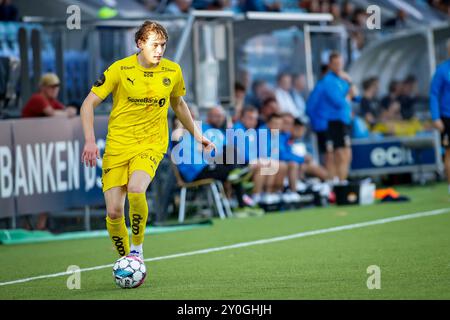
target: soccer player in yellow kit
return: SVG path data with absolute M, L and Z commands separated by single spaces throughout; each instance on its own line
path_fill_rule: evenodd
M 113 105 L 109 120 L 105 151 L 102 160 L 102 181 L 107 213 L 106 224 L 109 235 L 120 256 L 135 255 L 143 260 L 143 242 L 148 213 L 148 207 L 145 193 L 168 146 L 169 137 L 167 116 L 169 104 L 186 129 L 202 144 L 207 151 L 211 151 L 216 146 L 202 135 L 192 118 L 187 105 L 182 97 L 185 93 L 185 86 L 180 65 L 162 57 L 169 37 L 165 28 L 156 22 L 146 21 L 135 34 L 135 41 L 140 52 L 113 63 L 93 86 L 83 103 L 80 111 L 85 140 L 81 160 L 87 166 L 96 166 L 96 160 L 100 158 L 99 150 L 96 144 L 94 129 L 94 109 L 112 92 Z M 124 208 L 126 196 L 129 201 L 129 213 L 132 235 L 130 244 L 124 216 Z

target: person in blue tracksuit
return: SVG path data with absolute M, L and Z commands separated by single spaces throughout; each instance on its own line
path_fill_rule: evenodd
M 234 162 L 235 152 L 234 148 L 231 153 L 227 152 L 226 128 L 226 115 L 224 110 L 220 105 L 209 109 L 207 116 L 207 121 L 201 125 L 203 135 L 209 137 L 216 147 L 216 149 L 213 153 L 203 156 L 204 153 L 200 145 L 189 132 L 185 132 L 178 144 L 173 147 L 172 152 L 175 156 L 176 164 L 181 175 L 185 182 L 190 182 L 205 179 L 213 179 L 231 183 L 235 191 L 239 207 L 244 207 L 243 196 L 243 190 L 239 180 L 243 176 L 248 172 L 242 165 Z M 226 158 L 230 153 L 234 159 Z
M 321 97 L 328 122 L 327 135 L 327 150 L 334 153 L 334 161 L 337 178 L 342 181 L 347 180 L 351 159 L 351 134 L 350 130 L 351 116 L 352 111 L 350 102 L 347 97 L 351 94 L 351 84 L 348 77 L 343 71 L 343 61 L 340 53 L 331 53 L 329 60 L 329 71 L 323 79 Z
M 207 123 L 202 123 L 201 127 L 203 134 L 213 140 L 217 148 L 213 153 L 205 154 L 200 145 L 189 132 L 185 131 L 179 142 L 173 146 L 172 152 L 174 155 L 178 169 L 184 181 L 189 182 L 210 178 L 222 181 L 226 181 L 229 173 L 238 166 L 234 164 L 227 164 L 222 153 L 225 147 L 226 142 L 224 129 L 210 119 L 215 119 L 216 115 L 224 112 L 222 107 L 216 107 L 209 110 Z M 222 120 L 225 121 L 225 115 Z
M 430 91 L 430 109 L 434 127 L 441 133 L 441 137 L 442 145 L 445 149 L 444 161 L 448 184 L 448 191 L 450 195 L 450 59 L 448 59 L 438 66 L 431 82 Z M 450 57 L 450 38 L 447 42 L 448 57 Z
M 281 150 L 281 142 L 280 131 L 282 130 L 283 122 L 282 115 L 275 113 L 269 116 L 266 123 L 258 127 L 258 148 L 257 152 L 259 161 L 267 168 L 271 168 L 271 174 L 267 174 L 264 176 L 265 180 L 266 192 L 272 195 L 283 191 L 283 183 L 284 179 L 287 175 L 287 162 L 280 160 Z
M 264 192 L 268 187 L 267 176 L 263 174 L 266 165 L 260 162 L 258 158 L 258 134 L 259 130 L 257 129 L 259 112 L 257 108 L 251 106 L 247 106 L 242 111 L 241 118 L 233 126 L 233 136 L 232 140 L 227 133 L 227 141 L 233 141 L 237 151 L 237 157 L 238 163 L 244 163 L 250 166 L 252 173 L 253 190 L 252 191 L 252 198 L 255 203 L 260 203 Z
M 294 116 L 289 113 L 283 113 L 283 126 L 282 130 L 280 134 L 280 160 L 287 163 L 287 173 L 289 185 L 289 189 L 286 193 L 288 198 L 294 201 L 300 200 L 297 191 L 297 181 L 299 177 L 300 167 L 304 162 L 305 158 L 293 153 L 291 141 L 292 135 L 292 131 L 294 126 L 295 120 Z
M 336 175 L 336 171 L 334 167 L 334 159 L 332 150 L 328 151 L 326 146 L 327 144 L 327 134 L 328 124 L 327 115 L 328 111 L 327 108 L 330 104 L 324 103 L 323 94 L 323 88 L 324 78 L 328 71 L 328 65 L 323 65 L 321 72 L 321 77 L 310 94 L 306 104 L 306 113 L 310 121 L 311 130 L 316 134 L 317 140 L 317 145 L 319 154 L 320 162 L 326 167 L 330 177 L 328 178 L 332 178 Z
M 238 157 L 238 161 L 249 164 L 257 159 L 257 132 L 258 117 L 259 113 L 257 108 L 253 107 L 245 107 L 242 111 L 240 119 L 233 125 L 234 143 L 235 148 L 236 146 Z M 227 141 L 229 138 L 227 135 Z
M 317 177 L 324 181 L 328 179 L 328 172 L 324 167 L 319 164 L 315 163 L 313 157 L 307 153 L 307 148 L 304 141 L 304 135 L 306 131 L 305 124 L 299 119 L 295 119 L 291 132 L 290 138 L 288 142 L 291 152 L 301 160 L 300 165 L 300 171 L 310 176 Z

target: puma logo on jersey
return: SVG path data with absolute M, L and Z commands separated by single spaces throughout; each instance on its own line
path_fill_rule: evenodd
M 133 80 L 128 77 L 127 76 L 127 80 L 131 82 L 132 84 L 133 86 L 134 84 L 135 79 L 133 79 Z

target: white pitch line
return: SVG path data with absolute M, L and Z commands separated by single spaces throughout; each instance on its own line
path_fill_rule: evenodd
M 424 217 L 438 215 L 450 212 L 450 208 L 444 208 L 435 210 L 410 214 L 375 220 L 329 228 L 302 232 L 290 235 L 239 243 L 225 246 L 204 249 L 188 252 L 169 255 L 145 259 L 146 262 L 157 261 L 189 256 L 221 251 L 238 248 L 271 243 L 288 240 L 304 237 L 340 231 L 360 228 L 370 226 L 384 224 L 398 221 L 414 219 Z M 38 276 L 0 283 L 0 286 L 4 286 L 14 284 L 27 282 L 35 280 L 70 275 L 74 272 L 66 272 Z M 109 265 L 104 265 L 81 269 L 76 272 L 85 272 L 107 268 L 111 268 L 113 264 L 107 264 Z

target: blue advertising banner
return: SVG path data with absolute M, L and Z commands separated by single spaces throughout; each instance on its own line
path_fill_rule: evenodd
M 97 166 L 94 168 L 89 168 L 82 164 L 81 163 L 81 156 L 84 144 L 84 137 L 81 122 L 78 118 L 71 120 L 71 125 L 73 132 L 73 142 L 79 146 L 79 154 L 78 158 L 80 183 L 79 188 L 74 189 L 71 193 L 71 207 L 78 207 L 86 205 L 100 205 L 104 204 L 104 199 L 102 191 L 101 174 L 102 176 L 102 159 L 104 151 L 107 133 L 108 117 L 106 116 L 96 116 L 94 123 L 96 142 L 100 152 L 100 159 L 97 160 Z
M 15 212 L 15 199 L 11 196 L 14 191 L 14 176 L 13 174 L 15 165 L 12 144 L 12 121 L 0 121 L 0 218 L 13 217 Z
M 436 171 L 442 169 L 442 162 L 440 154 L 440 139 L 437 133 L 432 132 L 420 136 L 410 137 L 391 137 L 380 139 L 360 139 L 352 141 L 352 150 L 353 156 L 351 166 L 351 175 L 370 175 L 408 172 L 429 171 Z
M 72 140 L 72 132 L 68 124 L 68 120 L 59 118 L 45 118 L 43 119 L 26 119 L 14 121 L 13 125 L 14 147 L 15 154 L 14 191 L 13 195 L 17 198 L 17 209 L 19 214 L 24 214 L 67 209 L 70 191 L 77 187 L 78 183 L 79 162 L 76 156 L 75 146 Z
M 13 187 L 3 191 L 6 198 L 17 199 L 17 214 L 21 215 L 62 210 L 74 207 L 81 207 L 87 205 L 95 205 L 104 203 L 103 195 L 101 191 L 101 159 L 97 164 L 97 168 L 86 168 L 81 162 L 81 156 L 84 140 L 80 118 L 69 119 L 61 118 L 45 118 L 41 119 L 20 119 L 12 122 L 12 132 L 15 144 L 10 146 L 8 152 L 13 160 L 14 165 L 5 175 L 13 177 Z M 98 145 L 102 154 L 104 149 L 107 130 L 108 117 L 96 116 L 95 121 L 95 131 Z

